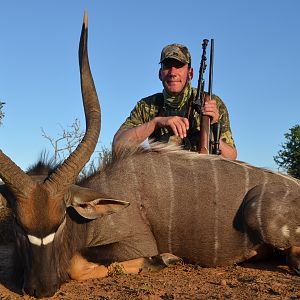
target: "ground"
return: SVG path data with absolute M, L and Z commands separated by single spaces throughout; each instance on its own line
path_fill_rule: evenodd
M 180 299 L 300 299 L 300 278 L 293 274 L 284 264 L 282 260 L 277 258 L 263 262 L 247 263 L 227 267 L 207 268 L 202 268 L 198 266 L 186 265 L 178 265 L 169 267 L 157 273 L 148 273 L 136 275 L 116 275 L 104 279 L 94 280 L 90 280 L 82 282 L 70 281 L 64 284 L 54 296 L 48 299 L 118 299 L 161 299 L 165 300 Z M 26 299 L 32 299 L 31 297 L 23 296 L 19 288 L 10 280 L 11 266 L 11 245 L 2 245 L 0 248 L 0 299 L 12 300 L 25 298 Z
M 161 299 L 165 300 L 180 299 L 291 299 L 300 299 L 300 277 L 295 275 L 285 266 L 283 256 L 278 256 L 269 260 L 225 267 L 209 268 L 203 268 L 191 265 L 177 265 L 166 268 L 156 273 L 147 273 L 136 275 L 116 275 L 103 279 L 80 282 L 70 281 L 64 284 L 50 300 L 67 299 L 85 300 L 90 299 L 116 299 L 120 300 L 139 299 Z M 11 279 L 12 247 L 9 241 L 11 236 L 9 223 L 0 223 L 0 259 L 0 300 L 34 299 L 28 296 L 22 296 L 20 288 L 16 286 Z

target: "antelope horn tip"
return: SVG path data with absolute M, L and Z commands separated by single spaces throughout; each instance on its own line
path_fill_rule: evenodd
M 87 9 L 84 10 L 84 15 L 83 22 L 85 29 L 87 29 L 88 23 L 88 18 Z

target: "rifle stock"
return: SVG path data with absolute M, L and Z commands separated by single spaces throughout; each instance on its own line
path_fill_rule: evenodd
M 211 126 L 210 117 L 206 115 L 203 115 L 201 111 L 200 133 L 199 144 L 199 148 L 198 152 L 201 154 L 209 154 L 210 152 L 210 136 Z M 205 95 L 204 101 L 208 101 L 210 100 L 210 96 L 209 95 Z

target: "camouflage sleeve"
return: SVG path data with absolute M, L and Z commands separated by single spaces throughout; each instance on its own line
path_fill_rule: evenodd
M 149 104 L 142 100 L 140 100 L 133 109 L 130 114 L 125 121 L 121 126 L 120 129 L 129 129 L 150 121 L 151 118 L 150 113 L 153 109 L 151 109 Z
M 231 130 L 230 125 L 229 114 L 227 109 L 224 103 L 219 97 L 214 95 L 213 98 L 214 99 L 217 101 L 217 105 L 219 110 L 220 115 L 221 131 L 221 135 L 220 139 L 224 140 L 226 143 L 227 144 L 233 147 L 235 147 L 235 144 L 233 139 Z

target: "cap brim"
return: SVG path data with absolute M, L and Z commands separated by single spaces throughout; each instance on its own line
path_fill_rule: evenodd
M 159 62 L 159 64 L 164 63 L 162 62 L 168 59 L 174 59 L 182 63 L 186 64 L 190 63 L 188 62 L 184 60 L 184 61 L 178 58 L 179 57 L 175 57 L 169 56 L 171 57 L 166 57 Z

